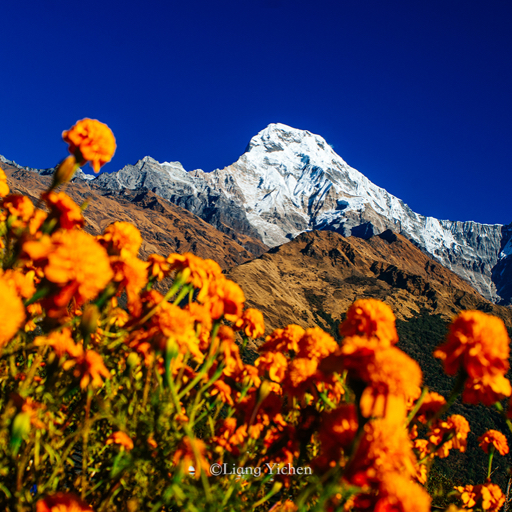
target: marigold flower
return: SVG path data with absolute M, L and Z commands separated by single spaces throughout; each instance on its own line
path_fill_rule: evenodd
M 374 512 L 407 512 L 411 511 L 420 512 L 430 512 L 430 507 L 431 499 L 426 490 L 421 486 L 414 482 L 409 478 L 397 473 L 384 475 L 380 483 L 379 489 L 378 500 L 375 506 Z
M 120 445 L 123 450 L 125 449 L 128 451 L 132 450 L 134 446 L 132 439 L 125 433 L 121 431 L 116 431 L 106 440 L 106 444 L 116 444 Z
M 377 338 L 384 346 L 396 343 L 398 340 L 398 335 L 396 329 L 396 319 L 390 307 L 381 301 L 374 299 L 361 299 L 354 302 L 347 311 L 347 315 L 345 320 L 340 326 L 340 335 L 345 336 L 352 336 L 356 335 Z
M 261 376 L 268 372 L 269 379 L 275 382 L 282 382 L 285 377 L 288 365 L 288 361 L 282 353 L 278 352 L 266 352 L 256 360 L 254 364 L 258 369 Z
M 492 375 L 485 375 L 481 378 L 477 379 L 468 379 L 467 378 L 462 396 L 464 402 L 474 404 L 482 403 L 487 406 L 490 406 L 506 397 L 509 397 L 512 393 L 512 387 L 510 382 L 507 378 L 500 374 L 494 374 Z
M 291 352 L 298 353 L 298 342 L 304 335 L 306 331 L 302 327 L 292 324 L 283 329 L 276 329 L 273 333 L 266 337 L 266 340 L 264 344 L 260 346 L 259 351 L 264 352 L 274 351 L 275 352 Z
M 26 316 L 23 304 L 15 289 L 5 277 L 0 275 L 0 349 L 14 336 L 23 323 Z
M 27 223 L 33 215 L 35 210 L 34 206 L 31 200 L 26 196 L 21 195 L 17 194 L 10 194 L 5 197 L 0 203 L 1 207 L 7 211 L 11 216 L 15 217 L 24 223 Z
M 318 327 L 307 329 L 298 343 L 298 352 L 297 357 L 305 357 L 318 360 L 324 358 L 335 351 L 338 347 L 338 345 L 334 339 L 334 338 Z
M 245 300 L 244 294 L 239 285 L 221 276 L 210 283 L 208 293 L 208 303 L 211 315 L 213 319 L 218 319 L 224 316 L 229 321 L 235 322 L 241 317 Z
M 380 481 L 383 475 L 390 473 L 400 473 L 411 478 L 415 475 L 417 462 L 412 449 L 412 444 L 406 429 L 384 419 L 377 419 L 368 421 L 364 428 L 364 434 L 358 447 L 357 451 L 347 472 L 350 481 L 356 485 L 365 485 L 369 483 Z
M 32 270 L 24 272 L 18 269 L 7 269 L 3 275 L 4 279 L 13 287 L 20 296 L 24 298 L 28 298 L 32 297 L 36 290 L 34 282 L 35 278 L 35 272 Z
M 441 458 L 446 458 L 452 448 L 458 450 L 462 453 L 466 451 L 467 437 L 470 431 L 470 426 L 466 419 L 460 415 L 452 415 L 444 421 L 439 421 L 434 424 L 428 434 L 428 438 L 431 444 L 436 447 L 436 454 Z
M 258 310 L 253 308 L 249 308 L 244 310 L 241 318 L 236 321 L 235 326 L 237 330 L 239 329 L 243 330 L 248 337 L 254 338 L 258 338 L 264 335 L 265 330 L 263 314 Z
M 423 401 L 417 413 L 416 418 L 420 422 L 425 424 L 438 413 L 441 408 L 446 404 L 445 398 L 439 394 L 435 392 L 428 392 L 425 396 Z
M 217 435 L 212 438 L 212 442 L 217 446 L 216 451 L 220 452 L 220 451 L 225 450 L 237 456 L 240 452 L 240 448 L 245 442 L 248 436 L 247 429 L 247 425 L 242 425 L 238 427 L 236 418 L 232 417 L 224 420 L 220 427 L 217 431 Z
M 142 309 L 142 303 L 139 294 L 147 283 L 148 277 L 147 269 L 149 264 L 141 260 L 130 253 L 125 253 L 121 256 L 114 256 L 110 258 L 110 262 L 114 275 L 113 280 L 120 283 L 117 294 L 120 294 L 122 290 L 126 290 L 129 311 L 136 317 L 140 316 Z
M 290 500 L 283 501 L 285 502 L 280 501 L 273 506 L 272 507 L 269 511 L 270 512 L 296 512 L 299 508 Z
M 314 377 L 317 375 L 318 363 L 316 359 L 312 359 L 305 357 L 301 358 L 296 358 L 291 361 L 288 366 L 288 371 L 283 384 L 288 392 L 294 396 L 298 396 L 302 395 L 310 384 L 314 381 Z
M 94 119 L 86 118 L 77 122 L 73 127 L 68 130 L 63 132 L 62 136 L 65 142 L 69 143 L 69 149 L 70 153 L 74 154 L 78 162 L 89 162 L 93 168 L 94 172 L 98 173 L 101 167 L 112 159 L 116 149 L 116 143 L 114 135 L 107 125 Z
M 9 191 L 9 187 L 7 183 L 7 178 L 5 173 L 3 169 L 1 167 L 0 169 L 0 198 L 2 198 L 8 195 L 10 190 Z
M 505 497 L 499 486 L 491 483 L 485 483 L 487 484 L 472 486 L 474 485 L 468 485 L 464 487 L 460 486 L 454 488 L 459 492 L 464 508 L 472 508 L 478 505 L 482 509 L 487 512 L 498 512 L 505 502 Z
M 36 506 L 36 512 L 94 512 L 92 508 L 79 498 L 71 493 L 58 493 L 51 496 L 48 496 L 41 500 L 37 501 Z
M 352 404 L 343 404 L 336 409 L 322 415 L 322 421 L 319 433 L 319 437 L 322 444 L 323 451 L 338 453 L 340 448 L 346 449 L 353 440 L 357 431 L 358 425 L 356 407 Z
M 210 475 L 209 467 L 210 466 L 206 458 L 206 445 L 201 439 L 192 439 L 188 437 L 184 437 L 181 442 L 173 457 L 173 464 L 179 466 L 187 471 L 190 466 L 193 466 L 195 470 L 195 477 L 197 480 L 200 476 L 202 471 L 205 471 L 207 475 Z
M 454 375 L 462 367 L 471 379 L 479 379 L 490 374 L 500 374 L 504 375 L 509 368 L 509 346 L 510 342 L 506 328 L 502 320 L 498 318 L 479 311 L 462 311 L 453 321 L 450 326 L 447 341 L 434 352 L 434 356 L 442 360 L 447 374 Z
M 509 451 L 508 443 L 506 438 L 501 432 L 491 429 L 478 438 L 479 446 L 483 449 L 485 453 L 489 453 L 490 448 L 492 447 L 502 455 L 506 455 Z
M 78 227 L 84 227 L 85 221 L 80 208 L 70 197 L 63 192 L 55 193 L 57 192 L 50 191 L 42 194 L 42 198 L 48 206 L 50 210 L 50 218 L 56 219 L 59 227 L 68 230 Z
M 127 253 L 133 256 L 137 256 L 142 243 L 142 238 L 139 230 L 132 224 L 128 222 L 114 222 L 107 227 L 102 235 L 97 237 L 97 239 L 106 249 L 110 256 L 118 256 Z
M 162 281 L 166 277 L 168 276 L 171 270 L 170 264 L 167 259 L 160 255 L 156 254 L 152 254 L 148 256 L 147 260 L 149 267 L 149 274 L 150 278 L 154 278 L 158 281 Z
M 63 231 L 57 231 L 48 242 L 26 242 L 22 248 L 30 255 L 37 254 L 43 258 L 47 255 L 47 262 L 44 268 L 45 277 L 50 282 L 60 286 L 57 294 L 52 296 L 52 301 L 57 308 L 66 307 L 73 296 L 79 305 L 95 298 L 105 287 L 113 277 L 113 273 L 105 249 L 90 235 L 80 230 Z
M 75 359 L 81 357 L 83 354 L 83 347 L 75 343 L 72 337 L 71 329 L 66 327 L 60 331 L 53 331 L 47 336 L 39 336 L 35 338 L 34 343 L 37 346 L 42 346 L 46 345 L 51 346 L 58 357 L 68 356 Z
M 422 373 L 418 364 L 403 352 L 395 347 L 390 347 L 375 352 L 374 357 L 363 372 L 368 373 L 363 380 L 368 384 L 362 395 L 360 403 L 361 411 L 364 417 L 386 417 L 390 420 L 398 422 L 403 421 L 406 415 L 406 403 L 409 398 L 415 396 L 422 380 Z
M 78 358 L 77 361 L 78 365 L 75 369 L 74 373 L 76 377 L 81 376 L 80 387 L 84 389 L 92 382 L 93 387 L 101 387 L 103 384 L 103 378 L 109 379 L 112 376 L 104 364 L 103 359 L 100 354 L 92 350 L 87 350 L 84 356 Z

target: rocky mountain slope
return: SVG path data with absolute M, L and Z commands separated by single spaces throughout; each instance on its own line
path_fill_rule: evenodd
M 346 237 L 331 231 L 317 231 L 302 233 L 290 242 L 274 248 L 258 258 L 228 270 L 227 275 L 245 290 L 249 306 L 259 308 L 263 313 L 269 330 L 291 323 L 306 327 L 317 325 L 329 331 L 336 332 L 335 325 L 353 302 L 359 298 L 376 298 L 384 301 L 390 305 L 399 319 L 406 320 L 418 315 L 424 310 L 447 319 L 463 309 L 478 309 L 499 316 L 512 328 L 512 309 L 496 305 L 483 297 L 463 279 L 426 255 L 404 237 L 388 230 L 364 240 L 356 237 Z
M 390 229 L 405 236 L 425 252 L 469 282 L 485 297 L 497 303 L 509 304 L 512 300 L 510 281 L 512 261 L 512 223 L 507 226 L 440 220 L 415 213 L 402 201 L 371 182 L 362 174 L 348 165 L 320 136 L 280 124 L 271 124 L 252 139 L 243 155 L 231 166 L 208 173 L 198 170 L 186 172 L 179 162 L 161 164 L 148 157 L 115 173 L 101 175 L 95 181 L 98 187 L 116 191 L 146 189 L 194 213 L 220 230 L 233 236 L 232 231 L 259 239 L 269 246 L 277 246 L 308 230 L 332 230 L 347 236 L 366 238 Z
M 93 234 L 101 233 L 110 223 L 117 221 L 126 221 L 134 223 L 140 230 L 144 241 L 141 250 L 141 257 L 154 253 L 166 255 L 172 252 L 191 252 L 205 258 L 211 258 L 218 262 L 222 268 L 228 268 L 252 259 L 268 249 L 262 242 L 245 235 L 237 234 L 237 242 L 188 211 L 165 200 L 148 190 L 132 191 L 128 190 L 118 193 L 96 187 L 93 182 L 79 175 L 68 187 L 66 191 L 79 205 L 87 200 L 88 206 L 85 212 L 87 223 L 86 229 Z M 12 191 L 28 195 L 36 202 L 41 192 L 47 189 L 51 182 L 50 172 L 40 174 L 4 160 L 0 164 L 8 176 L 8 183 Z M 255 253 L 246 249 L 241 243 L 255 248 Z

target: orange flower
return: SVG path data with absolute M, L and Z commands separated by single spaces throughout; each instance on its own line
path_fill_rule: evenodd
M 152 254 L 148 256 L 147 261 L 149 265 L 149 274 L 150 278 L 155 278 L 158 282 L 162 280 L 169 275 L 171 268 L 170 264 L 167 259 L 160 255 L 156 254 Z
M 3 169 L 1 167 L 0 170 L 0 198 L 2 198 L 8 195 L 9 193 L 9 187 L 7 183 L 7 178 L 5 173 Z
M 11 194 L 3 198 L 0 204 L 2 208 L 6 210 L 11 216 L 16 218 L 20 221 L 24 223 L 28 222 L 33 215 L 35 210 L 34 206 L 31 200 L 26 196 L 15 194 Z
M 481 378 L 477 379 L 467 379 L 465 385 L 462 397 L 464 402 L 477 405 L 480 402 L 487 406 L 490 406 L 504 398 L 510 396 L 512 393 L 512 388 L 509 380 L 504 376 L 500 374 L 495 374 L 493 375 L 485 375 Z
M 288 366 L 288 371 L 285 379 L 282 385 L 286 388 L 287 392 L 294 396 L 301 396 L 313 381 L 317 374 L 318 364 L 317 360 L 305 357 L 303 358 L 296 358 L 291 361 Z
M 142 243 L 142 238 L 140 232 L 133 224 L 126 222 L 115 222 L 107 227 L 102 235 L 97 237 L 97 240 L 106 248 L 109 255 L 114 256 L 118 256 L 127 253 L 133 256 L 137 256 Z
M 280 352 L 298 352 L 298 342 L 305 335 L 305 331 L 302 327 L 292 324 L 283 329 L 277 329 L 270 335 L 266 337 L 266 341 L 259 349 L 260 352 L 267 352 L 271 351 Z
M 395 344 L 398 340 L 395 323 L 395 317 L 390 307 L 381 301 L 374 299 L 360 299 L 353 303 L 347 312 L 346 320 L 340 326 L 340 334 L 343 336 L 350 336 L 357 335 L 369 337 L 375 337 L 384 345 Z
M 508 443 L 506 438 L 501 432 L 491 429 L 478 438 L 479 446 L 483 449 L 485 453 L 489 453 L 489 450 L 491 447 L 498 451 L 501 455 L 506 455 L 509 451 Z
M 322 448 L 324 452 L 337 453 L 339 459 L 339 452 L 341 448 L 346 449 L 354 439 L 358 427 L 358 423 L 356 410 L 354 404 L 343 404 L 334 410 L 323 414 L 322 418 L 322 422 L 319 433 L 319 437 L 322 444 Z
M 187 472 L 190 466 L 194 467 L 194 474 L 196 479 L 200 477 L 201 472 L 205 471 L 207 475 L 210 475 L 208 462 L 205 455 L 206 451 L 206 446 L 202 440 L 198 439 L 192 439 L 188 437 L 184 437 L 181 442 L 173 457 L 173 461 L 174 465 L 179 466 Z
M 441 458 L 446 458 L 449 454 L 451 448 L 458 450 L 462 453 L 466 451 L 467 437 L 470 431 L 469 423 L 462 415 L 452 415 L 444 421 L 437 421 L 432 427 L 428 434 L 429 442 L 436 447 L 436 454 Z
M 94 512 L 93 509 L 75 495 L 70 493 L 58 493 L 38 501 L 36 505 L 36 512 Z
M 422 373 L 419 365 L 402 351 L 394 347 L 390 347 L 375 352 L 374 357 L 363 372 L 368 373 L 363 380 L 368 384 L 361 397 L 360 406 L 363 417 L 385 417 L 392 421 L 399 422 L 404 420 L 406 415 L 406 403 L 409 398 L 416 397 L 422 378 Z
M 31 270 L 25 273 L 18 269 L 9 269 L 5 271 L 3 276 L 6 281 L 13 287 L 20 296 L 24 298 L 28 298 L 32 297 L 36 290 L 34 283 L 35 276 L 35 272 Z
M 4 276 L 0 276 L 0 349 L 14 336 L 25 320 L 25 310 L 21 299 L 16 292 L 14 287 L 10 283 Z
M 247 425 L 243 425 L 237 428 L 237 422 L 236 418 L 231 417 L 224 420 L 218 431 L 217 435 L 212 438 L 212 442 L 217 446 L 216 451 L 220 451 L 225 450 L 238 456 L 240 452 L 239 448 L 243 446 L 247 437 Z
M 50 191 L 43 193 L 41 197 L 46 203 L 50 209 L 50 219 L 56 219 L 59 227 L 68 230 L 78 227 L 84 227 L 85 221 L 80 208 L 70 197 L 63 192 L 58 193 Z
M 241 318 L 236 321 L 235 326 L 237 330 L 240 329 L 244 330 L 246 336 L 253 338 L 258 338 L 264 335 L 265 330 L 264 321 L 262 313 L 258 310 L 253 308 L 249 308 L 244 310 Z
M 364 434 L 350 465 L 347 472 L 350 482 L 356 485 L 365 485 L 369 483 L 380 481 L 383 476 L 389 473 L 398 473 L 411 478 L 416 474 L 416 466 L 417 462 L 412 450 L 412 444 L 408 436 L 406 429 L 384 419 L 370 420 L 364 427 Z
M 460 486 L 454 488 L 460 493 L 460 498 L 465 508 L 472 508 L 478 505 L 482 509 L 487 512 L 498 512 L 505 502 L 505 498 L 499 486 L 491 483 L 486 483 L 486 484 L 474 486 L 472 485 L 468 485 L 464 487 Z
M 72 231 L 56 232 L 50 240 L 46 239 L 36 242 L 26 242 L 23 247 L 26 253 L 34 259 L 36 255 L 43 260 L 47 259 L 44 271 L 46 279 L 59 287 L 57 294 L 52 296 L 51 299 L 57 308 L 64 308 L 74 296 L 79 305 L 95 298 L 100 291 L 104 289 L 113 276 L 106 252 L 92 236 L 80 230 L 70 230 Z
M 416 416 L 417 420 L 424 424 L 434 417 L 437 412 L 446 404 L 445 398 L 439 394 L 435 392 L 430 392 L 426 394 L 426 395 L 418 411 Z
M 100 387 L 103 385 L 103 381 L 102 377 L 107 379 L 112 376 L 104 364 L 103 359 L 100 354 L 92 350 L 87 350 L 84 356 L 78 358 L 77 361 L 78 365 L 75 369 L 74 373 L 75 377 L 81 376 L 80 386 L 83 390 L 88 386 L 91 380 L 94 387 Z
M 83 352 L 82 346 L 75 343 L 72 337 L 70 328 L 65 328 L 60 331 L 52 331 L 47 337 L 39 336 L 35 338 L 34 343 L 37 346 L 50 345 L 58 357 L 62 357 L 66 355 L 72 358 L 78 358 L 82 356 Z
M 208 302 L 211 315 L 213 319 L 218 319 L 224 316 L 229 321 L 235 322 L 241 317 L 243 309 L 245 298 L 244 294 L 239 285 L 221 276 L 210 283 L 208 293 Z
M 142 305 L 139 294 L 142 289 L 147 283 L 148 277 L 147 273 L 148 263 L 141 260 L 130 253 L 123 253 L 123 256 L 114 256 L 110 258 L 111 267 L 114 272 L 114 281 L 121 283 L 116 293 L 120 294 L 122 290 L 126 290 L 128 301 L 128 308 L 133 315 L 137 317 L 141 315 Z
M 264 375 L 266 371 L 271 381 L 282 382 L 286 374 L 288 363 L 288 361 L 282 353 L 278 352 L 266 352 L 256 360 L 254 364 L 259 370 L 260 375 Z
M 430 507 L 431 499 L 426 490 L 421 486 L 414 482 L 409 478 L 397 473 L 384 475 L 380 483 L 379 490 L 378 499 L 373 512 L 407 512 L 411 511 L 420 512 L 430 512 Z
M 121 431 L 116 431 L 106 440 L 106 444 L 117 444 L 121 446 L 122 450 L 126 449 L 128 451 L 132 450 L 134 446 L 132 439 L 125 433 Z
M 272 507 L 269 511 L 270 512 L 295 512 L 299 509 L 298 508 L 292 501 L 288 500 L 287 499 L 284 503 L 280 501 L 273 506 Z
M 298 343 L 298 352 L 297 357 L 304 357 L 319 360 L 326 357 L 337 349 L 338 345 L 332 336 L 331 336 L 318 327 L 306 329 L 305 333 Z
M 442 345 L 434 352 L 434 356 L 443 360 L 446 373 L 453 375 L 462 367 L 472 379 L 478 379 L 490 374 L 505 374 L 509 367 L 509 346 L 510 342 L 506 328 L 502 320 L 496 317 L 477 311 L 463 311 L 451 323 L 446 343 Z
M 74 154 L 77 160 L 82 165 L 89 161 L 95 173 L 98 173 L 102 165 L 110 161 L 114 154 L 116 149 L 116 142 L 113 134 L 109 127 L 105 124 L 93 119 L 86 118 L 79 121 L 70 129 L 63 132 L 62 136 L 65 142 L 69 143 L 69 149 L 70 153 Z

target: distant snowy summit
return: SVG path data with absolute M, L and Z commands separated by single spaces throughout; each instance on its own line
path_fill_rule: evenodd
M 340 157 L 321 136 L 280 124 L 271 124 L 251 139 L 243 155 L 233 165 L 207 173 L 200 170 L 186 171 L 179 162 L 159 162 L 147 157 L 114 173 L 100 175 L 93 181 L 97 186 L 114 191 L 147 189 L 197 215 L 227 234 L 235 232 L 258 238 L 271 247 L 283 244 L 306 230 L 333 230 L 345 236 L 369 237 L 390 229 L 405 236 L 425 252 L 469 282 L 485 297 L 495 302 L 510 303 L 512 298 L 512 224 L 507 226 L 440 220 L 415 213 L 401 200 L 374 184 Z

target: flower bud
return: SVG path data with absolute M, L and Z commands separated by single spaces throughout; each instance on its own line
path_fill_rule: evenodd
M 85 338 L 90 335 L 96 332 L 101 315 L 101 314 L 98 308 L 95 304 L 88 304 L 84 309 L 81 320 L 80 327 L 82 334 Z
M 73 177 L 79 167 L 79 166 L 74 155 L 71 155 L 66 158 L 60 162 L 55 171 L 53 177 L 53 182 L 51 188 L 52 190 L 62 184 L 69 182 Z
M 258 403 L 260 403 L 264 401 L 270 393 L 272 390 L 272 386 L 270 382 L 266 380 L 263 380 L 258 390 Z
M 19 412 L 15 417 L 12 424 L 11 439 L 11 451 L 16 456 L 20 448 L 23 440 L 29 433 L 31 424 L 30 417 L 29 413 L 25 412 Z

